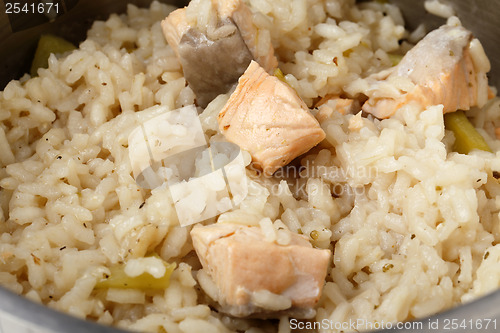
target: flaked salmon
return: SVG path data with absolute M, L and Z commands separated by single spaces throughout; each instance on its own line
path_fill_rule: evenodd
M 461 26 L 444 25 L 431 32 L 411 49 L 389 73 L 385 80 L 402 78 L 410 80 L 412 88 L 401 92 L 400 96 L 394 97 L 383 97 L 384 92 L 380 92 L 381 96 L 371 96 L 362 107 L 365 112 L 369 112 L 378 118 L 387 118 L 394 114 L 400 107 L 414 101 L 424 108 L 428 106 L 442 104 L 444 113 L 460 110 L 467 110 L 474 106 L 483 106 L 487 99 L 488 89 L 486 74 L 489 70 L 489 63 L 486 57 L 481 56 L 484 52 L 478 41 L 474 39 L 471 32 Z M 484 58 L 479 61 L 478 58 Z
M 360 110 L 360 106 L 358 101 L 353 99 L 347 98 L 342 98 L 338 96 L 334 95 L 327 95 L 321 99 L 314 105 L 318 110 L 315 116 L 319 123 L 321 124 L 331 116 L 333 112 L 338 112 L 343 115 L 350 114 L 356 112 Z
M 217 300 L 224 311 L 236 316 L 247 316 L 251 314 L 277 311 L 290 311 L 307 316 L 314 314 L 312 308 L 320 298 L 331 254 L 329 250 L 314 249 L 305 236 L 288 231 L 291 241 L 286 245 L 280 245 L 274 242 L 266 241 L 261 228 L 229 223 L 222 223 L 206 226 L 197 225 L 191 232 L 194 247 L 202 265 L 217 287 Z M 266 297 L 270 303 L 266 306 Z
M 311 114 L 294 89 L 274 76 L 270 75 L 253 60 L 239 80 L 238 86 L 218 116 L 219 128 L 227 140 L 236 144 L 251 154 L 254 163 L 262 169 L 266 175 L 272 175 L 276 170 L 290 162 L 296 157 L 306 152 L 323 140 L 325 135 L 318 122 Z

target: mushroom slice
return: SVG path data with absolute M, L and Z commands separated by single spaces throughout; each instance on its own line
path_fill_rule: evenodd
M 274 54 L 274 50 L 273 45 L 269 42 L 260 43 L 259 38 L 259 31 L 252 19 L 253 15 L 250 9 L 240 0 L 217 0 L 218 10 L 222 18 L 232 18 L 240 31 L 241 35 L 253 56 L 254 60 L 258 62 L 268 73 L 272 73 L 278 66 L 278 62 Z
M 228 29 L 229 34 L 221 37 L 215 40 L 212 40 L 195 28 L 190 28 L 182 37 L 178 49 L 179 57 L 183 70 L 184 76 L 197 97 L 197 101 L 198 105 L 205 107 L 220 94 L 227 93 L 233 86 L 252 60 L 252 56 L 234 23 L 228 21 L 220 23 L 228 27 L 235 27 L 232 31 Z
M 271 72 L 278 65 L 271 42 L 263 43 L 258 40 L 259 32 L 253 22 L 251 10 L 242 2 L 238 0 L 211 1 L 212 9 L 208 15 L 210 16 L 208 26 L 198 24 L 192 17 L 188 17 L 187 7 L 175 10 L 166 18 L 161 23 L 164 35 L 168 43 L 174 50 L 181 64 L 185 78 L 197 97 L 197 104 L 204 108 L 217 96 L 228 92 L 247 68 L 251 60 L 255 59 L 260 62 Z

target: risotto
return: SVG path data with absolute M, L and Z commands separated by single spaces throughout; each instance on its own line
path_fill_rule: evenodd
M 356 3 L 352 0 L 247 0 L 240 16 L 238 9 L 218 7 L 208 0 L 195 0 L 182 12 L 173 12 L 176 8 L 153 1 L 148 10 L 129 5 L 126 13 L 95 22 L 78 49 L 49 57 L 47 68 L 10 82 L 0 94 L 0 284 L 18 294 L 78 317 L 139 332 L 289 332 L 299 323 L 364 321 L 356 330 L 367 330 L 375 323 L 400 322 L 431 315 L 489 293 L 500 286 L 500 100 L 485 78 L 490 66 L 479 41 L 473 38 L 450 9 L 435 1 L 428 2 L 428 9 L 448 18 L 448 24 L 425 36 L 424 30 L 406 31 L 399 8 L 383 1 Z M 203 39 L 189 30 L 189 25 L 197 25 L 208 39 L 236 38 L 234 46 L 222 45 L 242 54 L 223 63 L 214 55 L 220 67 L 193 68 L 209 54 L 196 55 L 191 44 Z M 462 115 L 481 145 L 469 146 L 470 135 L 456 131 L 450 115 Z M 159 165 L 152 165 L 174 151 L 197 151 Z M 320 332 L 341 331 L 342 327 L 316 327 Z M 236 70 L 223 79 L 220 70 Z M 263 131 L 247 129 L 266 125 Z

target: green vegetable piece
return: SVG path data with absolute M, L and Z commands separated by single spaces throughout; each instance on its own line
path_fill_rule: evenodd
M 394 54 L 390 54 L 389 52 L 388 56 L 393 66 L 394 66 L 398 65 L 401 60 L 402 60 L 403 56 L 404 55 Z
M 467 154 L 474 149 L 492 152 L 490 148 L 479 132 L 474 127 L 468 119 L 463 111 L 457 111 L 452 113 L 448 113 L 444 115 L 445 128 L 452 131 L 454 133 L 455 139 L 453 150 L 462 154 Z
M 345 50 L 343 53 L 344 58 L 345 57 L 349 57 L 349 55 L 355 50 L 351 49 L 347 49 L 349 50 Z
M 37 76 L 37 72 L 38 68 L 48 68 L 48 59 L 51 53 L 58 54 L 73 50 L 76 48 L 73 44 L 69 42 L 62 38 L 49 34 L 45 34 L 40 37 L 33 61 L 31 67 L 30 73 L 32 77 Z
M 285 83 L 287 83 L 286 79 L 282 71 L 278 68 L 277 67 L 274 71 L 274 76 L 275 76 L 281 81 Z
M 126 265 L 122 264 L 118 264 L 110 268 L 110 275 L 106 278 L 103 279 L 96 284 L 95 288 L 100 289 L 114 288 L 125 289 L 139 289 L 143 290 L 152 289 L 160 290 L 168 288 L 170 282 L 170 278 L 172 273 L 176 267 L 176 263 L 171 263 L 171 264 L 164 262 L 166 270 L 164 276 L 157 278 L 146 272 L 136 277 L 131 277 L 126 274 L 124 269 Z

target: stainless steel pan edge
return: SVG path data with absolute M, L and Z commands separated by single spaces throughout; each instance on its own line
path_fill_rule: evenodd
M 31 301 L 23 297 L 21 297 L 3 288 L 0 288 L 0 333 L 97 333 L 127 333 L 125 331 L 110 327 L 104 326 L 88 320 L 83 320 L 52 309 L 48 307 Z

